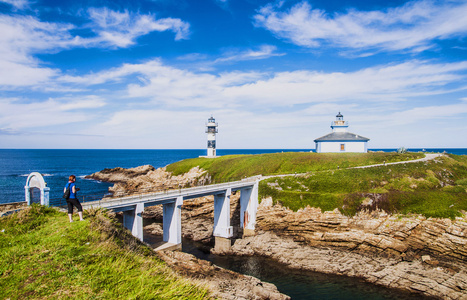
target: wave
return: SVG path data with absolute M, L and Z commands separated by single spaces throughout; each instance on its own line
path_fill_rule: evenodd
M 55 176 L 54 174 L 50 174 L 46 173 L 44 174 L 40 174 L 44 177 L 51 177 Z M 22 174 L 16 176 L 23 177 L 27 177 L 31 174 L 29 173 L 27 174 Z

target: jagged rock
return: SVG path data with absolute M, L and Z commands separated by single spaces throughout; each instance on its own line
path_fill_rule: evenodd
M 240 274 L 214 265 L 210 262 L 198 259 L 192 255 L 183 252 L 161 251 L 157 253 L 166 263 L 180 273 L 193 278 L 210 289 L 214 297 L 221 299 L 234 300 L 249 299 L 262 300 L 260 299 L 283 300 L 290 299 L 290 297 L 280 293 L 277 289 L 275 285 L 269 283 L 263 282 L 256 278 L 249 276 Z
M 115 194 L 121 193 L 144 192 L 151 192 L 203 184 L 210 179 L 204 176 L 206 172 L 198 167 L 194 167 L 188 172 L 182 175 L 174 176 L 169 172 L 167 172 L 165 167 L 156 169 L 149 165 L 127 169 L 122 168 L 106 169 L 87 176 L 85 178 L 114 183 L 114 186 L 110 187 L 109 191 Z
M 100 181 L 117 183 L 118 182 L 125 182 L 132 178 L 139 177 L 137 176 L 146 175 L 148 172 L 156 170 L 153 166 L 148 165 L 140 166 L 139 167 L 126 169 L 119 167 L 111 169 L 105 169 L 99 172 L 94 173 L 90 175 L 85 176 L 85 178 L 90 179 L 98 180 Z
M 5 216 L 6 216 L 17 211 L 21 209 L 23 209 L 27 206 L 26 202 L 16 202 L 14 203 L 10 203 L 0 204 L 0 217 Z
M 389 215 L 382 211 L 362 211 L 353 217 L 344 216 L 338 210 L 323 212 L 318 208 L 307 207 L 296 212 L 279 205 L 274 205 L 271 198 L 262 200 L 257 213 L 256 236 L 236 239 L 229 254 L 240 255 L 257 255 L 269 257 L 296 269 L 302 269 L 326 273 L 358 277 L 372 283 L 445 299 L 467 299 L 467 216 L 459 217 L 454 220 L 429 218 L 417 215 L 409 216 L 401 216 Z M 182 234 L 195 240 L 209 242 L 212 236 L 213 218 L 213 200 L 211 196 L 183 202 L 182 211 Z M 163 186 L 177 187 L 183 183 L 190 185 L 206 175 L 203 170 L 196 169 L 184 177 L 173 177 L 163 169 L 158 169 L 130 179 L 119 188 L 138 189 L 151 185 L 156 188 Z M 238 233 L 239 215 L 238 195 L 231 195 L 231 223 L 234 227 L 234 234 Z M 162 218 L 161 207 L 145 208 L 144 217 Z

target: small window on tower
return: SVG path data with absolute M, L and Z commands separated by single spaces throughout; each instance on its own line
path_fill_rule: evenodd
M 341 151 L 345 151 L 345 144 L 340 144 L 340 149 Z

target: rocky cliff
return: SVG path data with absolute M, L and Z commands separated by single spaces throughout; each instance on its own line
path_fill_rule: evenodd
M 272 258 L 293 268 L 364 278 L 369 282 L 444 299 L 467 299 L 467 216 L 453 220 L 425 218 L 421 216 L 397 216 L 378 211 L 370 213 L 362 212 L 353 217 L 344 216 L 337 211 L 323 212 L 318 208 L 307 208 L 295 212 L 279 205 L 272 206 L 272 199 L 263 199 L 257 213 L 256 236 L 235 239 L 230 254 L 241 255 L 259 255 Z M 211 196 L 184 202 L 182 209 L 182 234 L 195 240 L 209 242 L 212 236 L 213 210 L 213 202 Z M 231 197 L 231 224 L 238 232 L 238 194 Z M 160 207 L 145 208 L 145 217 L 161 220 L 162 214 Z M 193 182 L 196 176 L 203 174 L 203 170 L 192 170 L 192 178 L 184 177 L 185 183 Z M 164 174 L 164 185 L 178 185 L 180 180 L 172 182 L 170 174 Z M 148 230 L 161 234 L 161 224 L 153 224 Z
M 199 168 L 193 168 L 187 173 L 177 176 L 173 176 L 163 168 L 156 169 L 152 166 L 147 165 L 138 167 L 126 169 L 122 168 L 105 169 L 87 176 L 84 178 L 114 183 L 113 187 L 109 188 L 109 192 L 116 194 L 137 192 L 154 191 L 205 184 L 209 180 L 209 176 L 204 176 L 206 172 Z
M 445 299 L 467 299 L 467 266 L 466 262 L 467 228 L 467 217 L 459 218 L 455 220 L 443 219 L 427 219 L 420 216 L 391 216 L 379 211 L 371 214 L 363 212 L 353 217 L 345 217 L 337 211 L 325 212 L 315 208 L 308 208 L 294 212 L 279 205 L 273 206 L 271 199 L 264 199 L 260 206 L 257 218 L 257 236 L 236 240 L 232 248 L 232 253 L 239 255 L 261 255 L 270 257 L 293 268 L 358 277 L 379 285 L 416 292 Z

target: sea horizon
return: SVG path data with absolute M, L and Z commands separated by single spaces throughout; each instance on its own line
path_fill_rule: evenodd
M 169 164 L 182 160 L 206 155 L 206 148 L 202 149 L 0 149 L 0 203 L 20 202 L 25 200 L 24 187 L 28 175 L 33 172 L 42 173 L 50 190 L 50 200 L 56 200 L 61 198 L 62 191 L 69 175 L 74 173 L 78 178 L 78 184 L 81 188 L 80 196 L 87 197 L 102 197 L 107 193 L 109 187 L 113 184 L 86 179 L 83 177 L 107 168 L 131 168 L 146 165 L 151 165 L 156 168 L 163 167 Z M 314 149 L 217 149 L 217 155 L 222 156 L 226 155 L 255 154 L 286 152 L 315 152 Z M 408 151 L 417 152 L 423 151 L 440 153 L 444 152 L 459 155 L 467 155 L 467 148 L 407 148 Z M 372 148 L 368 151 L 375 151 L 393 152 L 399 148 Z
M 0 148 L 0 152 L 2 150 L 103 150 L 107 151 L 114 150 L 202 150 L 206 151 L 206 148 Z M 293 150 L 304 150 L 313 151 L 316 149 L 308 148 L 217 148 L 216 151 L 231 150 Z M 426 150 L 453 149 L 467 149 L 467 145 L 466 147 L 404 147 L 403 148 L 410 150 Z M 369 151 L 380 150 L 396 150 L 402 148 L 402 147 L 383 147 L 381 148 L 368 148 Z

